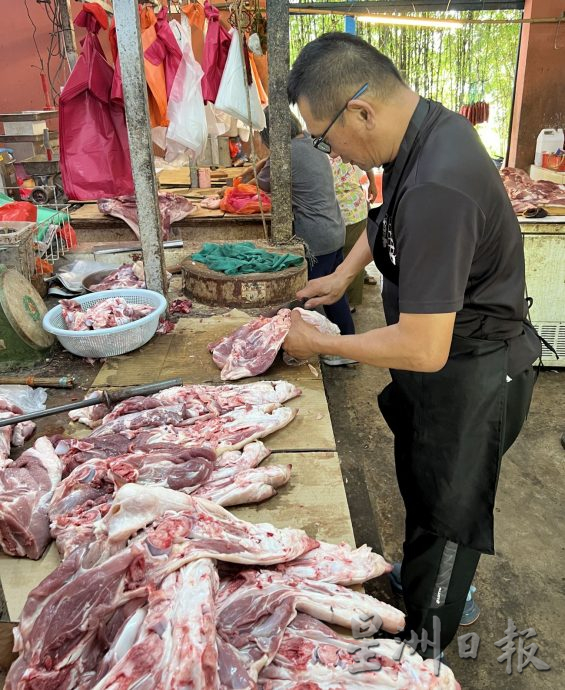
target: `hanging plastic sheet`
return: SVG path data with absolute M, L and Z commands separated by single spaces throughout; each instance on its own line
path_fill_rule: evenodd
M 206 0 L 204 8 L 208 24 L 204 47 L 203 63 L 204 77 L 202 83 L 202 91 L 204 100 L 208 102 L 215 102 L 230 48 L 231 40 L 230 34 L 221 24 L 219 10 L 214 7 Z
M 256 85 L 250 77 L 251 71 L 249 66 L 249 72 L 242 58 L 239 35 L 235 29 L 232 34 L 232 38 L 228 56 L 215 104 L 216 108 L 246 123 L 251 119 L 252 127 L 257 130 L 262 130 L 266 125 L 265 116 L 262 109 Z M 250 119 L 249 116 L 246 89 L 248 89 L 250 106 Z M 244 56 L 248 51 L 244 50 Z
M 59 103 L 60 167 L 65 193 L 70 199 L 87 200 L 110 196 L 133 194 L 134 190 L 123 105 L 111 101 L 111 93 L 114 71 L 106 59 L 96 34 L 101 26 L 96 15 L 98 4 L 85 4 L 76 21 L 89 30 L 82 43 L 82 52 L 62 92 Z
M 264 107 L 268 105 L 268 97 L 259 74 L 259 73 L 254 55 L 250 51 L 248 55 L 250 63 L 254 82 L 257 88 L 258 93 L 261 105 Z
M 206 20 L 204 8 L 199 2 L 195 2 L 181 6 L 181 10 L 187 17 L 190 28 L 191 43 L 194 56 L 197 62 L 201 65 L 203 64 L 204 42 L 204 31 Z
M 144 53 L 145 60 L 154 65 L 163 65 L 165 78 L 167 100 L 169 99 L 173 86 L 178 68 L 183 59 L 182 51 L 172 30 L 167 19 L 167 10 L 164 6 L 157 14 L 155 28 L 156 39 L 152 44 Z
M 200 156 L 206 145 L 208 131 L 201 87 L 203 71 L 192 52 L 188 21 L 183 15 L 181 24 L 175 20 L 170 22 L 170 28 L 182 56 L 170 94 L 168 106 L 169 125 L 167 129 L 159 127 L 153 130 L 153 140 L 166 151 L 165 160 L 170 163 L 184 154 L 192 158 Z

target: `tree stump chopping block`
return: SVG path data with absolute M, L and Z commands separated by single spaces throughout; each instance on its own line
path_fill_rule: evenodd
M 245 308 L 258 308 L 285 304 L 294 299 L 297 291 L 303 288 L 307 282 L 307 265 L 306 261 L 300 266 L 273 273 L 255 273 L 233 276 L 214 271 L 203 264 L 194 261 L 189 257 L 182 262 L 183 290 L 186 296 L 205 305 Z M 297 246 L 290 248 L 269 248 L 269 251 L 280 253 L 297 253 Z

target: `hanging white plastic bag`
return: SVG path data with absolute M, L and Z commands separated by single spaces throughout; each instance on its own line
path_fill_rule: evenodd
M 253 81 L 249 86 L 247 82 L 246 72 L 241 53 L 239 34 L 235 29 L 232 34 L 232 39 L 229 51 L 215 104 L 216 109 L 220 110 L 245 123 L 249 123 L 249 115 L 247 101 L 246 88 L 249 94 L 252 128 L 258 130 L 265 129 L 266 123 L 265 116 L 261 106 L 257 88 Z
M 208 131 L 201 86 L 203 72 L 201 67 L 194 57 L 189 34 L 185 26 L 186 17 L 182 16 L 183 25 L 173 19 L 169 24 L 183 54 L 183 58 L 178 68 L 169 97 L 167 112 L 169 120 L 168 129 L 158 128 L 153 129 L 153 139 L 161 148 L 165 149 L 165 161 L 174 161 L 178 156 L 185 155 L 188 149 L 191 157 L 198 157 L 205 149 Z

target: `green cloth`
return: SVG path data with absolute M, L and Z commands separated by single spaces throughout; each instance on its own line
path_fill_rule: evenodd
M 304 259 L 299 255 L 273 253 L 256 247 L 252 242 L 226 243 L 224 244 L 204 243 L 200 251 L 192 256 L 192 260 L 205 264 L 212 270 L 230 275 L 234 275 L 254 273 L 266 273 L 282 271 L 288 268 L 301 265 Z

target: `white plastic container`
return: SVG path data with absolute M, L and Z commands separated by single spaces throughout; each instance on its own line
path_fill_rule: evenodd
M 537 166 L 542 166 L 542 154 L 545 152 L 554 153 L 559 149 L 563 149 L 564 145 L 564 133 L 563 129 L 543 129 L 538 135 L 537 140 L 534 164 Z

